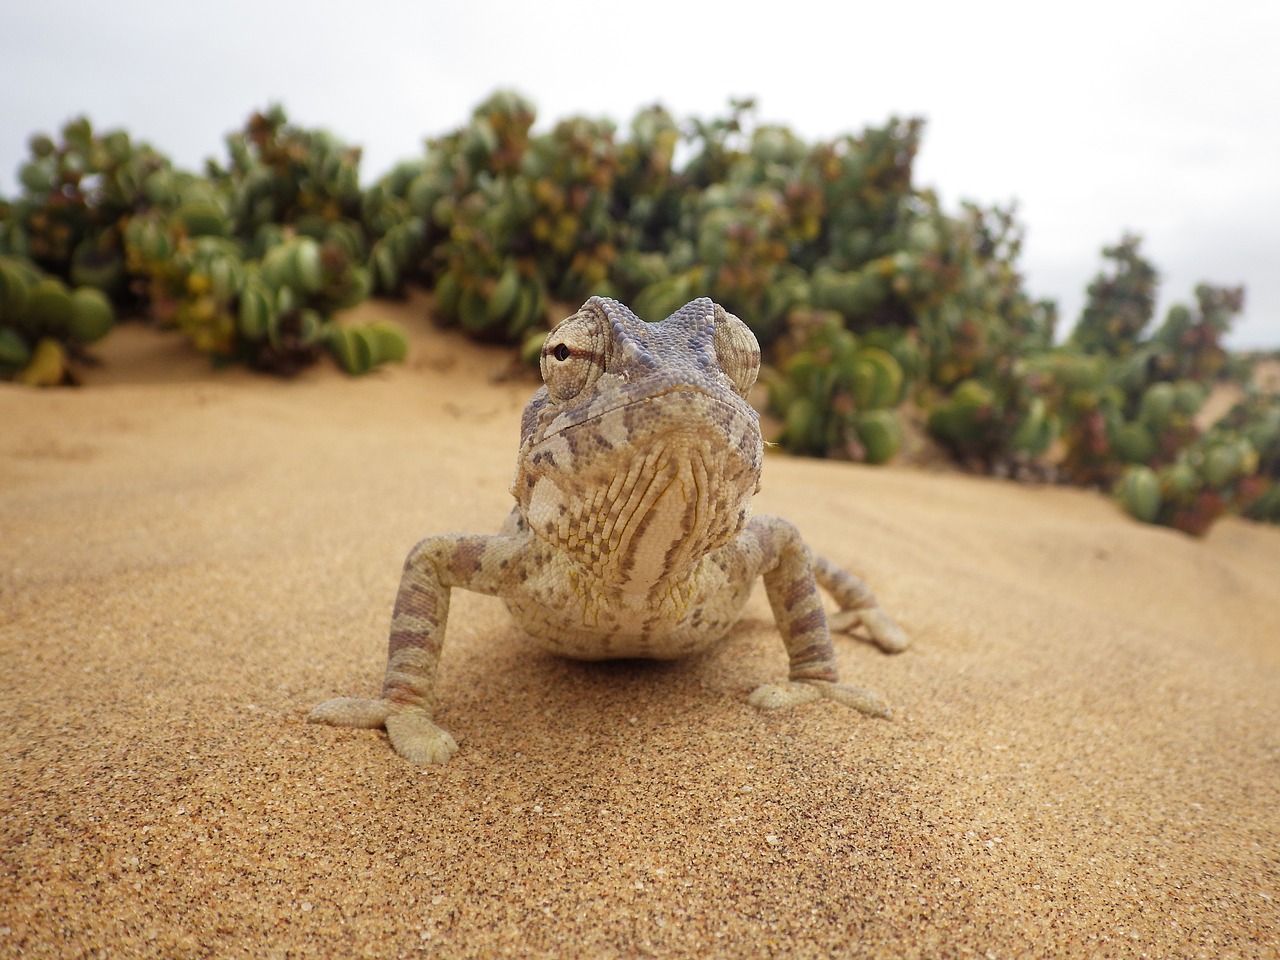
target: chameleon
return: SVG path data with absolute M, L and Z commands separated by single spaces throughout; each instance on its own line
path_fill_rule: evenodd
M 555 654 L 582 660 L 625 658 L 671 659 L 696 654 L 723 638 L 738 619 L 757 578 L 762 580 L 790 661 L 787 680 L 759 685 L 747 698 L 756 708 L 780 709 L 826 698 L 873 717 L 889 717 L 890 709 L 869 690 L 841 683 L 830 632 L 856 629 L 887 653 L 903 650 L 909 641 L 863 581 L 810 551 L 794 525 L 777 517 L 751 514 L 751 501 L 760 488 L 764 445 L 759 416 L 747 398 L 760 370 L 760 345 L 746 323 L 707 297 L 694 300 L 660 322 L 645 322 L 616 300 L 594 296 L 547 335 L 539 359 L 543 383 L 524 408 L 512 495 L 516 504 L 497 535 L 445 534 L 421 539 L 406 558 L 392 613 L 385 676 L 379 698 L 341 697 L 316 705 L 307 719 L 336 726 L 385 729 L 393 749 L 413 764 L 445 763 L 457 749 L 455 738 L 434 723 L 435 681 L 453 588 L 501 597 L 522 629 Z M 828 617 L 818 585 L 833 597 L 840 610 Z

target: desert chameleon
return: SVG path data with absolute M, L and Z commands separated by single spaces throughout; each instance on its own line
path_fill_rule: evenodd
M 751 516 L 751 499 L 759 489 L 763 446 L 758 415 L 746 398 L 760 370 L 759 342 L 741 320 L 707 298 L 694 300 L 660 323 L 643 322 L 620 302 L 595 296 L 548 334 L 539 360 L 544 383 L 524 409 L 513 494 L 517 504 L 498 535 L 450 534 L 428 537 L 414 547 L 406 561 L 392 616 L 386 672 L 380 699 L 337 698 L 314 707 L 309 720 L 350 727 L 385 728 L 396 751 L 417 765 L 446 761 L 457 748 L 453 738 L 433 722 L 435 680 L 453 587 L 502 597 L 523 629 L 554 653 L 575 659 L 676 658 L 698 652 L 724 636 L 736 622 L 757 577 L 761 577 L 790 661 L 788 681 L 761 685 L 748 698 L 758 708 L 783 708 L 826 697 L 872 716 L 888 716 L 889 711 L 872 692 L 840 683 L 829 630 L 861 628 L 885 652 L 903 650 L 908 640 L 861 580 L 810 553 L 793 524 L 773 516 Z M 833 596 L 841 610 L 828 620 L 817 584 Z

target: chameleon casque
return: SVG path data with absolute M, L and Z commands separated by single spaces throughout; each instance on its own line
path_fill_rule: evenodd
M 748 698 L 757 708 L 784 708 L 826 697 L 874 717 L 890 713 L 872 692 L 840 683 L 829 631 L 861 628 L 880 649 L 896 653 L 908 640 L 861 580 L 810 553 L 793 524 L 772 516 L 751 516 L 751 499 L 759 489 L 763 448 L 758 415 L 746 398 L 759 373 L 760 346 L 746 324 L 707 298 L 694 300 L 660 323 L 646 323 L 617 301 L 594 297 L 549 333 L 539 360 L 544 383 L 524 409 L 513 494 L 517 504 L 498 535 L 447 534 L 425 538 L 413 548 L 406 561 L 392 616 L 386 672 L 380 699 L 338 698 L 315 706 L 309 720 L 343 726 L 386 729 L 394 749 L 414 764 L 444 763 L 457 748 L 453 738 L 433 722 L 435 680 L 453 588 L 503 597 L 519 625 L 551 651 L 574 659 L 674 658 L 696 653 L 723 637 L 737 620 L 757 577 L 761 577 L 790 661 L 788 681 L 761 685 Z M 827 618 L 818 584 L 831 594 L 841 610 Z

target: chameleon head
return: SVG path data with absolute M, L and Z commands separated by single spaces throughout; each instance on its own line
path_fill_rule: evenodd
M 531 530 L 605 582 L 627 593 L 644 593 L 687 575 L 704 555 L 733 539 L 749 519 L 751 498 L 759 487 L 762 447 L 758 416 L 745 397 L 759 371 L 760 351 L 755 337 L 743 322 L 707 298 L 693 301 L 660 323 L 646 323 L 617 301 L 594 297 L 549 333 L 540 358 L 544 384 L 525 409 L 513 494 Z

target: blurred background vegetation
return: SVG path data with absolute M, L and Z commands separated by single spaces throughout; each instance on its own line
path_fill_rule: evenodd
M 808 143 L 783 126 L 756 124 L 752 101 L 732 101 L 722 117 L 678 120 L 659 106 L 639 111 L 622 134 L 611 121 L 570 116 L 535 134 L 533 104 L 505 90 L 488 97 L 465 124 L 368 186 L 359 179 L 360 150 L 323 131 L 294 127 L 278 105 L 253 115 L 200 174 L 176 169 L 164 154 L 121 131 L 97 132 L 85 117 L 31 138 L 18 197 L 0 200 L 0 378 L 44 386 L 74 383 L 91 345 L 126 318 L 174 328 L 215 361 L 288 376 L 327 354 L 353 375 L 406 356 L 407 338 L 394 324 L 344 322 L 341 312 L 371 296 L 400 297 L 410 284 L 434 291 L 435 318 L 481 340 L 510 344 L 534 362 L 548 326 L 590 295 L 613 296 L 655 322 L 697 296 L 710 296 L 749 323 L 766 351 L 760 406 L 776 419 L 778 441 L 793 453 L 885 464 L 917 434 L 969 469 L 1020 479 L 1064 482 L 1112 491 L 1132 516 L 1201 535 L 1224 512 L 1280 523 L 1280 396 L 1256 384 L 1253 357 L 1227 355 L 1222 339 L 1243 307 L 1244 289 L 1202 283 L 1155 323 L 1158 274 L 1132 234 L 1105 248 L 1082 315 L 1064 337 L 1054 304 L 1029 295 L 1017 266 L 1024 234 L 1013 207 L 943 209 L 934 193 L 912 179 L 924 123 L 902 118 L 824 142 Z M 1218 382 L 1235 381 L 1239 402 L 1206 423 L 1205 400 Z

